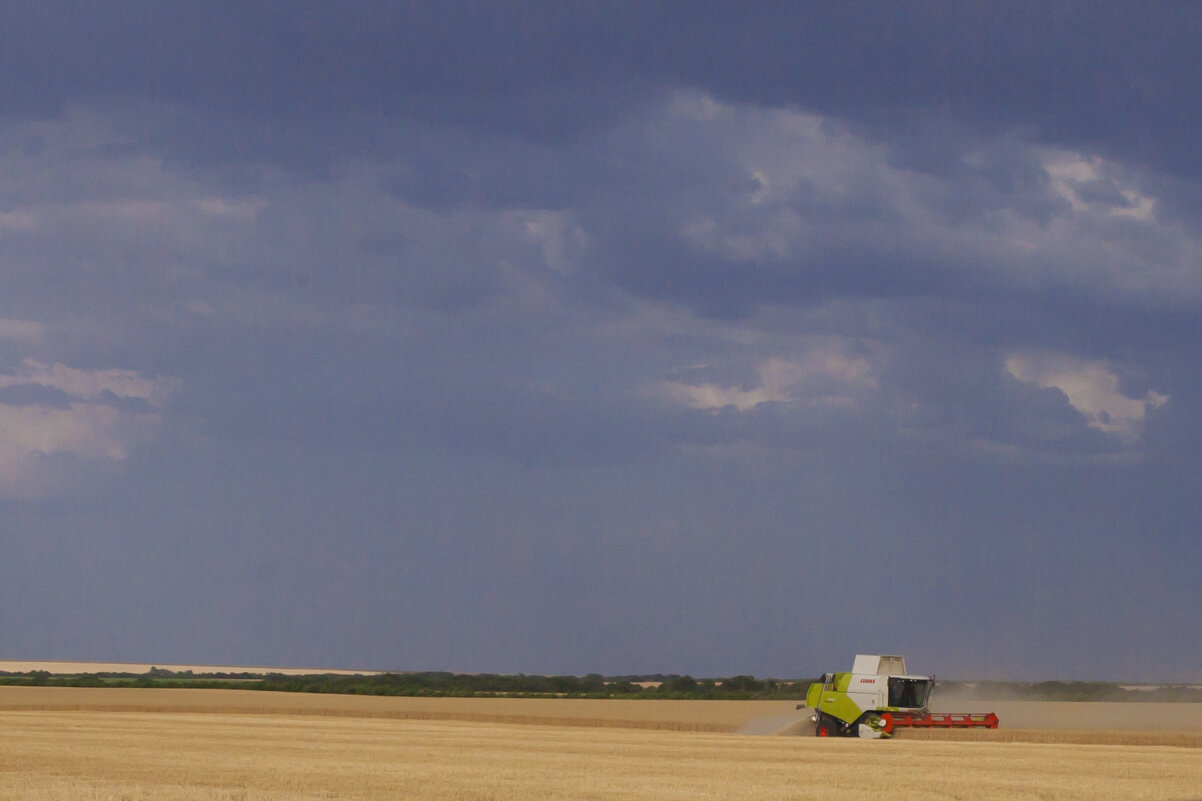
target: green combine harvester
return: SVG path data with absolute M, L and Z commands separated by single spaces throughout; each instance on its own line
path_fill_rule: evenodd
M 807 708 L 815 710 L 811 718 L 815 725 L 815 734 L 820 737 L 888 738 L 899 728 L 978 728 L 997 729 L 999 722 L 995 713 L 931 713 L 928 708 L 934 681 L 933 677 L 907 674 L 904 657 L 889 655 L 857 655 L 851 672 L 828 673 L 808 687 L 805 704 L 798 705 L 798 709 Z

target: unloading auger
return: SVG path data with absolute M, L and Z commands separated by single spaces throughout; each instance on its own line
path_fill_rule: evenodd
M 839 736 L 873 738 L 890 737 L 897 728 L 998 728 L 999 720 L 995 713 L 931 713 L 928 708 L 934 677 L 906 674 L 904 657 L 884 655 L 857 655 L 851 672 L 828 673 L 808 687 L 805 704 L 798 705 L 798 709 L 809 708 L 814 710 L 815 733 L 820 737 Z

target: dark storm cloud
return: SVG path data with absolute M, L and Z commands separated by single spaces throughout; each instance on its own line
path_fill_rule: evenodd
M 514 129 L 554 138 L 571 132 L 609 110 L 587 75 L 595 68 L 579 57 L 619 29 L 617 20 L 607 23 L 610 35 L 588 36 L 590 18 L 604 21 L 608 14 L 542 3 L 503 8 L 487 4 L 435 5 L 408 3 L 360 2 L 338 9 L 324 3 L 277 4 L 218 2 L 203 8 L 130 1 L 103 7 L 70 2 L 16 9 L 4 37 L 5 66 L 26 79 L 8 85 L 4 99 L 11 110 L 52 111 L 61 103 L 86 97 L 130 95 L 155 100 L 198 104 L 218 113 L 249 110 L 286 116 L 342 112 L 428 115 L 498 129 Z M 602 59 L 611 65 L 627 54 L 620 51 Z
M 11 406 L 43 406 L 58 409 L 65 409 L 69 407 L 72 400 L 71 396 L 59 388 L 33 383 L 23 383 L 0 387 L 0 404 Z
M 601 178 L 592 197 L 582 200 L 578 218 L 586 231 L 597 233 L 593 267 L 633 292 L 719 316 L 746 316 L 767 303 L 812 306 L 839 297 L 1035 298 L 1051 289 L 1088 297 L 1153 295 L 1158 303 L 1193 302 L 1197 291 L 1183 269 L 1193 236 L 1179 224 L 1151 219 L 1143 205 L 1155 202 L 1136 189 L 1142 177 L 1034 142 L 982 136 L 955 143 L 958 165 L 929 172 L 895 164 L 882 143 L 818 115 L 716 104 L 704 96 L 686 95 L 607 138 L 614 165 L 632 165 Z M 1160 277 L 1185 280 L 1179 291 L 1164 292 Z
M 942 671 L 1096 677 L 1095 670 L 1190 677 L 1196 646 L 1176 637 L 1199 613 L 1193 579 L 1199 416 L 1198 158 L 1186 131 L 1196 122 L 1196 16 L 1188 5 L 913 3 L 766 4 L 674 3 L 231 3 L 57 2 L 9 7 L 0 40 L 0 352 L 12 370 L 0 376 L 0 490 L 7 560 L 0 562 L 0 617 L 14 649 L 45 655 L 525 671 L 664 670 L 791 675 L 843 665 L 857 647 L 920 651 Z M 1109 630 L 1124 648 L 1099 654 Z
M 1197 109 L 1180 96 L 1200 79 L 1194 48 L 1202 24 L 1190 3 L 1166 3 L 1151 15 L 1127 3 L 919 2 L 885 9 L 873 2 L 758 3 L 733 14 L 725 3 L 646 3 L 619 6 L 578 3 L 318 3 L 208 3 L 202 6 L 129 1 L 99 5 L 80 2 L 10 4 L 0 45 L 7 80 L 0 96 L 10 111 L 53 112 L 65 102 L 91 97 L 127 95 L 196 104 L 218 114 L 251 111 L 299 119 L 323 111 L 415 115 L 544 140 L 561 140 L 603 126 L 657 86 L 696 87 L 733 101 L 798 106 L 873 125 L 910 126 L 933 115 L 959 119 L 976 129 L 1029 128 L 1048 138 L 1196 175 L 1200 165 L 1187 135 L 1198 126 Z
M 241 195 L 219 195 L 225 185 L 109 143 L 126 141 L 132 126 L 93 112 L 59 124 L 14 129 L 14 140 L 37 130 L 46 142 L 36 161 L 12 154 L 13 169 L 44 177 L 12 198 L 35 209 L 0 245 L 9 255 L 8 294 L 29 309 L 89 311 L 111 332 L 115 349 L 106 357 L 94 335 L 76 345 L 71 359 L 107 366 L 140 343 L 156 371 L 190 364 L 205 383 L 241 375 L 235 394 L 217 393 L 196 411 L 220 436 L 271 436 L 417 448 L 438 444 L 522 461 L 636 457 L 636 442 L 831 442 L 865 429 L 862 415 L 783 417 L 678 410 L 653 421 L 631 399 L 681 363 L 715 358 L 710 346 L 682 347 L 673 358 L 615 370 L 616 386 L 601 402 L 576 398 L 590 365 L 562 358 L 540 375 L 526 363 L 546 356 L 556 334 L 536 335 L 547 298 L 566 307 L 555 312 L 560 335 L 573 308 L 595 310 L 594 324 L 620 318 L 630 298 L 642 297 L 755 327 L 763 309 L 780 306 L 823 317 L 814 331 L 905 340 L 921 327 L 956 338 L 978 329 L 979 350 L 910 374 L 880 363 L 875 369 L 900 391 L 890 398 L 919 397 L 930 406 L 921 428 L 937 438 L 967 436 L 1037 450 L 1083 436 L 1082 453 L 1107 450 L 1064 403 L 1046 412 L 1076 422 L 1075 433 L 1052 436 L 1054 425 L 1009 431 L 1001 366 L 1007 348 L 1037 348 L 1071 330 L 1078 348 L 1093 340 L 1089 297 L 1123 301 L 1139 276 L 1078 275 L 1069 250 L 1087 251 L 1090 219 L 1117 233 L 1105 251 L 1126 247 L 1147 224 L 1116 230 L 1104 215 L 1129 204 L 1117 179 L 1065 180 L 1071 186 L 1111 181 L 1113 191 L 1094 197 L 1075 196 L 1087 212 L 1075 220 L 1068 200 L 1057 194 L 1036 146 L 1009 139 L 971 141 L 981 157 L 939 175 L 897 168 L 874 142 L 825 117 L 723 104 L 691 92 L 583 144 L 544 146 L 438 129 L 398 134 L 406 146 L 388 159 L 342 168 L 333 175 L 262 176 Z M 366 340 L 345 327 L 366 311 L 383 321 L 403 313 L 412 332 L 428 324 L 427 312 L 458 315 L 453 339 L 427 338 L 402 348 L 391 359 L 379 341 L 353 360 L 342 355 Z M 892 301 L 884 332 L 838 321 L 823 309 L 839 299 Z M 1054 222 L 1068 233 L 1020 253 L 993 219 L 1029 224 L 1037 236 Z M 492 382 L 447 378 L 448 367 L 479 371 L 481 343 L 510 341 L 513 348 L 495 348 Z M 767 353 L 735 348 L 745 367 L 795 347 L 766 326 Z M 506 370 L 526 373 L 531 387 L 552 377 L 549 392 L 507 383 Z M 898 364 L 910 364 L 935 343 L 896 350 Z M 370 394 L 377 375 L 400 367 L 395 379 Z M 1064 298 L 1077 298 L 1084 311 L 1064 319 Z M 1047 296 L 1047 282 L 1065 285 L 1062 296 Z M 526 292 L 541 299 L 522 312 Z M 327 385 L 355 388 L 331 397 Z M 587 334 L 569 339 L 590 348 Z M 59 275 L 43 287 L 33 278 Z
M 324 168 L 357 152 L 379 158 L 408 153 L 388 182 L 398 196 L 418 206 L 575 208 L 598 240 L 594 266 L 630 291 L 726 317 L 747 315 L 766 300 L 806 304 L 839 295 L 990 292 L 1010 253 L 949 250 L 932 231 L 915 230 L 869 170 L 840 198 L 801 178 L 783 208 L 815 227 L 802 246 L 739 258 L 684 247 L 676 235 L 690 213 L 717 216 L 754 234 L 782 204 L 752 210 L 731 202 L 754 193 L 746 167 L 730 162 L 733 130 L 689 134 L 696 120 L 670 120 L 658 131 L 620 126 L 670 86 L 694 87 L 735 103 L 774 103 L 836 115 L 869 149 L 887 141 L 885 166 L 928 177 L 929 190 L 915 180 L 913 197 L 948 224 L 990 225 L 990 216 L 1014 210 L 1037 225 L 1049 221 L 1064 202 L 1046 192 L 1047 175 L 1017 130 L 1067 145 L 1088 143 L 1040 118 L 1065 107 L 1057 82 L 1093 75 L 1082 87 L 1105 83 L 1112 91 L 1075 97 L 1073 120 L 1089 104 L 1123 103 L 1126 89 L 1108 80 L 1111 70 L 1126 70 L 1133 82 L 1155 86 L 1173 65 L 1174 45 L 1157 38 L 1174 14 L 1151 21 L 1119 6 L 1051 6 L 1004 26 L 1005 8 L 922 3 L 885 13 L 870 5 L 758 6 L 733 19 L 718 5 L 650 4 L 623 10 L 568 4 L 473 5 L 355 4 L 337 13 L 323 4 L 292 6 L 218 4 L 201 13 L 185 7 L 131 3 L 101 9 L 84 5 L 22 10 L 13 24 L 11 58 L 27 71 L 46 52 L 61 52 L 64 60 L 6 88 L 16 109 L 33 96 L 61 103 L 114 96 L 184 104 L 163 146 L 190 150 L 183 137 L 216 151 L 191 151 L 198 163 L 248 158 Z M 438 306 L 472 306 L 494 291 L 490 269 L 433 265 L 394 231 L 367 231 L 362 252 L 346 255 L 372 274 L 347 281 Z M 603 107 L 607 93 L 634 76 L 634 85 L 658 88 L 568 136 L 545 135 L 537 107 L 561 122 L 574 116 L 551 95 L 567 90 Z M 1083 202 L 1131 208 L 1113 178 L 1072 182 Z M 494 126 L 458 119 L 456 108 L 474 107 L 485 121 L 493 104 L 515 117 L 508 137 L 493 137 Z M 861 115 L 909 107 L 924 111 L 898 123 Z M 1102 51 L 1121 28 L 1124 47 L 1099 66 L 1091 41 Z M 162 137 L 151 117 L 130 132 L 142 139 Z M 648 135 L 662 139 L 656 151 L 625 152 Z M 999 115 L 997 130 L 976 124 L 982 112 Z M 464 251 L 450 259 L 469 266 L 479 258 Z M 949 106 L 930 118 L 933 97 Z M 905 37 L 922 30 L 923 48 Z M 984 273 L 958 266 L 983 261 Z M 79 30 L 103 31 L 76 42 Z
M 406 141 L 403 148 L 421 156 L 407 161 L 401 173 L 392 180 L 391 187 L 398 196 L 421 206 L 446 207 L 465 205 L 487 208 L 523 207 L 558 210 L 580 204 L 601 179 L 607 166 L 599 160 L 595 152 L 579 145 L 543 146 L 508 137 L 487 136 L 454 128 L 420 126 Z

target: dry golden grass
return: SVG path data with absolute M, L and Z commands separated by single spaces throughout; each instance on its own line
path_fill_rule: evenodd
M 411 720 L 328 715 L 29 710 L 0 712 L 0 798 L 10 801 L 287 801 L 340 798 L 344 801 L 546 799 L 669 801 L 704 798 L 773 800 L 842 798 L 849 801 L 927 799 L 1202 799 L 1202 762 L 1197 751 L 1167 747 L 1122 747 L 970 742 L 829 740 L 810 737 L 747 736 L 724 733 Z
M 1025 743 L 1093 745 L 1172 746 L 1179 748 L 1202 748 L 1202 732 L 1190 732 L 1155 730 L 1135 731 L 1124 729 L 1079 729 L 1031 728 L 1020 729 L 1000 728 L 996 730 L 927 730 L 917 729 L 900 731 L 895 739 L 918 741 Z
M 595 727 L 629 728 L 762 734 L 805 734 L 808 712 L 796 710 L 794 701 L 708 701 L 486 698 L 476 699 L 386 697 L 192 689 L 0 687 L 0 710 L 171 712 L 311 715 Z M 974 702 L 972 710 L 998 712 L 1003 726 L 998 730 L 904 730 L 898 739 L 1082 744 L 1202 746 L 1202 716 L 1186 705 L 1151 703 Z
M 781 721 L 779 728 L 804 717 L 793 701 L 706 701 L 571 699 L 484 698 L 475 699 L 392 697 L 199 689 L 0 687 L 0 710 L 167 712 L 204 712 L 258 714 L 295 714 L 427 720 L 455 720 L 476 722 L 734 732 L 754 720 Z
M 1005 729 L 1051 729 L 1135 731 L 1169 730 L 1202 734 L 1202 705 L 1149 702 L 1107 703 L 1103 702 L 947 701 L 945 710 L 940 707 L 940 701 L 936 698 L 935 711 L 992 711 L 998 714 Z

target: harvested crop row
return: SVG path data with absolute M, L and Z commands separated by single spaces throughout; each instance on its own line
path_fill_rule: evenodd
M 986 798 L 1004 801 L 1041 797 L 1081 801 L 1139 798 L 1190 798 L 1202 784 L 1202 759 L 1187 749 L 965 742 L 825 740 L 812 737 L 749 737 L 730 734 L 380 719 L 333 716 L 24 711 L 0 713 L 0 797 L 10 801 L 93 801 L 106 798 L 133 801 L 295 801 L 323 798 L 381 801 L 404 798 L 440 801 L 567 799 L 666 801 L 714 797 L 735 801 L 842 798 L 857 801 L 879 798 L 883 786 L 894 801 L 935 798 Z M 855 763 L 855 770 L 833 770 L 831 766 Z

